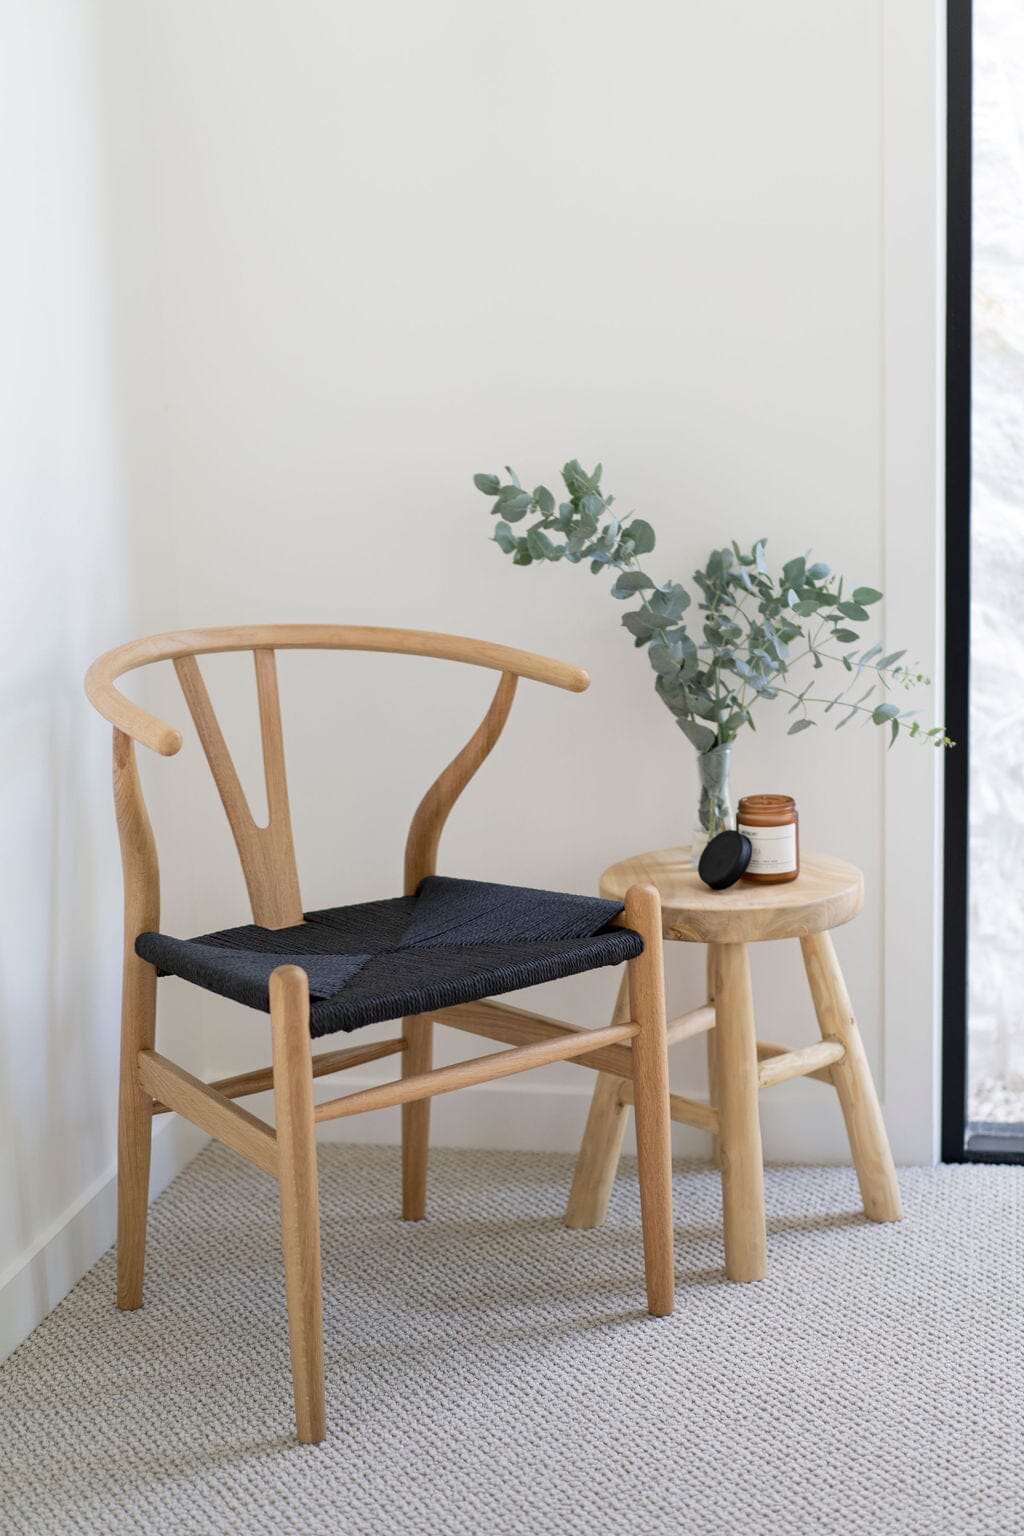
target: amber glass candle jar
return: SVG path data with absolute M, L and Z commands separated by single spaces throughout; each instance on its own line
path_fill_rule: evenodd
M 797 808 L 792 797 L 778 794 L 764 794 L 740 798 L 737 816 L 737 830 L 749 838 L 752 845 L 752 857 L 742 879 L 752 883 L 781 883 L 794 880 L 799 872 L 799 829 Z

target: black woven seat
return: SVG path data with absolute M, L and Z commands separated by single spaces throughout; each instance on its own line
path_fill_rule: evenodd
M 623 909 L 619 902 L 460 879 L 431 876 L 422 881 L 415 895 L 309 912 L 304 924 L 275 931 L 249 924 L 183 941 L 154 931 L 141 934 L 136 941 L 137 954 L 160 969 L 264 1012 L 269 1012 L 268 977 L 277 966 L 296 963 L 308 973 L 311 999 L 310 1030 L 314 1037 L 476 1000 L 632 959 L 642 952 L 643 943 L 635 932 L 610 925 Z

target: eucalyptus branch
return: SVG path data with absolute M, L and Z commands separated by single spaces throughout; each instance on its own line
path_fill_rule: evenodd
M 610 594 L 621 601 L 639 597 L 640 604 L 621 618 L 637 648 L 645 648 L 655 673 L 655 690 L 699 753 L 729 744 L 744 726 L 754 727 L 751 710 L 755 701 L 786 697 L 795 700 L 789 711 L 800 715 L 790 728 L 792 735 L 815 725 L 807 706 L 846 710 L 837 730 L 859 714 L 890 730 L 890 745 L 902 731 L 938 746 L 952 745 L 941 726 L 924 731 L 912 710 L 901 710 L 889 700 L 867 704 L 870 694 L 928 683 L 926 676 L 901 664 L 905 650 L 884 654 L 881 643 L 862 651 L 860 630 L 883 593 L 862 585 L 844 597 L 844 582 L 824 564 L 796 556 L 774 575 L 768 566 L 763 538 L 746 553 L 736 544 L 712 552 L 705 567 L 692 575 L 699 595 L 700 634 L 692 635 L 683 615 L 694 607 L 690 592 L 675 580 L 659 585 L 642 570 L 640 560 L 655 549 L 655 529 L 632 513 L 622 517 L 613 511 L 614 497 L 602 493 L 600 464 L 589 474 L 573 459 L 561 471 L 567 499 L 559 502 L 543 484 L 528 492 L 510 468 L 506 483 L 493 473 L 473 476 L 476 487 L 493 500 L 494 542 L 520 566 L 545 562 L 589 563 L 591 572 L 617 571 Z M 815 672 L 840 665 L 849 677 L 832 698 L 783 686 L 793 668 L 810 658 Z M 851 704 L 846 694 L 866 672 L 871 679 L 867 691 Z

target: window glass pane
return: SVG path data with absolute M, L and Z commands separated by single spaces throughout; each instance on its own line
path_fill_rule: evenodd
M 1024 4 L 1019 0 L 975 0 L 974 11 L 971 608 L 970 740 L 971 744 L 968 1099 L 970 1120 L 1024 1122 Z M 950 643 L 955 644 L 956 618 L 950 615 Z

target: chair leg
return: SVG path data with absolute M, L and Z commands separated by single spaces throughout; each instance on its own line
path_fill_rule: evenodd
M 123 986 L 118 1133 L 117 1214 L 117 1306 L 124 1311 L 142 1307 L 145 1262 L 152 1133 L 152 1099 L 139 1085 L 139 1051 L 155 1047 L 156 969 L 138 957 L 132 948 L 125 956 Z
M 632 1019 L 641 1027 L 632 1042 L 637 1150 L 647 1287 L 648 1309 L 653 1316 L 671 1315 L 674 1307 L 674 1258 L 671 1127 L 669 1092 L 667 1028 L 662 947 L 662 922 L 660 896 L 654 886 L 631 886 L 625 898 L 625 923 L 644 939 L 644 953 L 627 964 Z
M 758 1109 L 758 1065 L 748 952 L 744 943 L 713 945 L 716 971 L 716 1048 L 720 1130 L 719 1138 L 723 1202 L 726 1273 L 730 1280 L 744 1282 L 760 1280 L 766 1274 L 766 1233 L 763 1181 L 763 1158 Z
M 306 973 L 295 965 L 277 967 L 270 977 L 270 995 L 273 1071 L 284 1261 L 296 1419 L 300 1443 L 322 1442 L 326 1432 L 320 1238 L 308 981 Z
M 830 934 L 825 932 L 800 939 L 803 957 L 822 1038 L 839 1041 L 845 1047 L 845 1059 L 832 1065 L 830 1070 L 843 1113 L 866 1216 L 877 1223 L 899 1221 L 903 1214 L 898 1182 L 885 1127 L 866 1054 Z
M 708 1079 L 708 1101 L 712 1108 L 719 1108 L 717 1050 L 717 1029 L 713 1027 L 706 1032 L 707 1071 Z M 707 945 L 707 1002 L 714 1005 L 716 996 L 716 967 L 714 946 Z M 717 1133 L 712 1133 L 710 1153 L 713 1164 L 720 1169 L 721 1163 L 719 1137 Z
M 404 1220 L 417 1221 L 425 1219 L 427 1183 L 430 1113 L 431 1099 L 427 1098 L 401 1105 L 402 1138 L 402 1212 Z M 431 1070 L 433 1050 L 433 1021 L 420 1015 L 404 1019 L 403 1034 L 407 1044 L 402 1056 L 402 1077 L 416 1075 Z
M 598 1073 L 585 1130 L 578 1156 L 565 1216 L 565 1227 L 578 1230 L 598 1227 L 604 1223 L 617 1170 L 626 1124 L 628 1107 L 620 1097 L 621 1078 L 608 1073 Z M 624 968 L 611 1020 L 616 1025 L 628 1022 L 630 1017 L 628 969 Z

